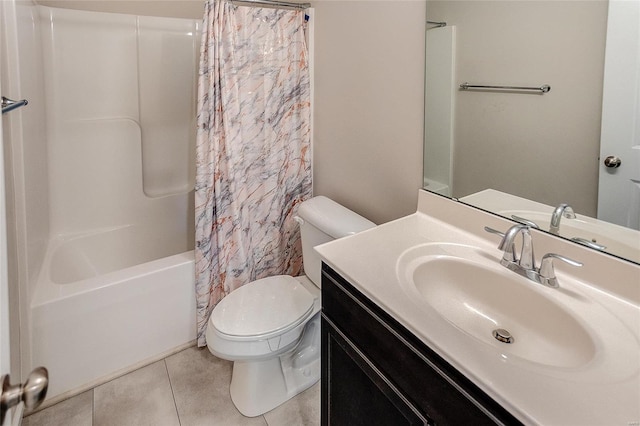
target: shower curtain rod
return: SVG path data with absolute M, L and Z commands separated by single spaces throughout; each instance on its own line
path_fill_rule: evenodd
M 299 3 L 283 1 L 273 0 L 228 0 L 232 3 L 237 3 L 242 5 L 255 6 L 253 5 L 264 6 L 268 6 L 276 8 L 302 9 L 306 9 L 312 6 L 310 3 Z

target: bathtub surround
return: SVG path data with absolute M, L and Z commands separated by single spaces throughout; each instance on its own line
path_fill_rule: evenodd
M 296 276 L 303 272 L 299 231 L 294 219 L 298 204 L 311 196 L 310 95 L 307 46 L 305 41 L 306 21 L 304 11 L 235 6 L 224 0 L 211 0 L 206 3 L 198 88 L 198 130 L 196 148 L 196 247 L 195 252 L 198 325 L 198 346 L 204 346 L 207 321 L 214 306 L 227 294 L 246 283 L 271 275 L 286 274 Z
M 193 187 L 195 179 L 195 100 L 199 21 L 149 17 L 40 7 L 31 2 L 6 0 L 2 6 L 15 6 L 16 13 L 3 15 L 15 33 L 4 40 L 17 53 L 5 88 L 28 99 L 30 106 L 5 117 L 13 132 L 3 140 L 10 148 L 11 177 L 7 180 L 12 190 L 10 227 L 15 233 L 10 249 L 17 260 L 11 263 L 20 294 L 20 355 L 23 377 L 38 364 L 48 367 L 50 375 L 48 399 L 67 396 L 131 367 L 174 351 L 195 340 L 194 241 Z
M 50 372 L 50 398 L 192 341 L 195 337 L 193 277 L 193 204 L 194 162 L 188 159 L 196 142 L 193 127 L 198 21 L 91 12 L 41 7 L 39 17 L 43 30 L 44 68 L 54 70 L 44 74 L 47 117 L 51 234 L 35 292 L 31 299 L 33 365 L 46 365 Z

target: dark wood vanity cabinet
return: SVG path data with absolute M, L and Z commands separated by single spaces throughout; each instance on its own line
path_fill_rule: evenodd
M 522 424 L 514 417 L 380 308 L 372 302 L 324 263 L 322 269 L 322 330 L 321 425 L 469 425 Z

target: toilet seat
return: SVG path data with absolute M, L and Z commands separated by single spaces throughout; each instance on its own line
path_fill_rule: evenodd
M 237 289 L 224 298 L 214 309 L 211 316 L 210 323 L 218 334 L 225 339 L 238 341 L 257 340 L 269 339 L 283 334 L 295 328 L 304 322 L 313 312 L 315 297 L 296 279 L 287 275 L 279 275 L 256 280 Z

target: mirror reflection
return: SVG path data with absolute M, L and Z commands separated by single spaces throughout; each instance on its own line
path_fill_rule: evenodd
M 640 118 L 637 113 L 640 109 L 640 2 L 616 1 L 427 1 L 427 21 L 446 22 L 445 26 L 427 24 L 426 46 L 425 167 L 425 188 L 559 235 L 584 245 L 640 263 Z M 464 85 L 505 86 L 509 88 L 460 88 Z M 521 89 L 538 88 L 549 85 L 550 91 Z

